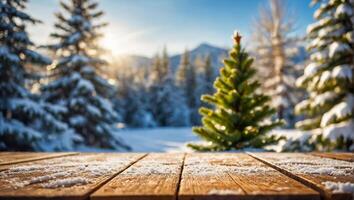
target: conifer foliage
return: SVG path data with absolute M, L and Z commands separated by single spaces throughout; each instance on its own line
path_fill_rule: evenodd
M 66 135 L 75 136 L 68 128 L 67 125 L 58 120 L 57 115 L 63 111 L 63 108 L 55 106 L 39 101 L 38 97 L 27 90 L 25 86 L 27 80 L 34 75 L 25 70 L 27 65 L 35 65 L 44 66 L 50 64 L 51 60 L 34 51 L 35 46 L 30 39 L 26 30 L 26 26 L 30 24 L 36 24 L 40 22 L 24 12 L 27 1 L 23 0 L 2 0 L 0 3 L 0 103 L 0 149 L 13 150 L 65 150 L 71 148 L 71 138 Z M 43 149 L 41 145 L 46 142 L 50 142 L 53 138 L 57 144 L 50 148 Z M 64 141 L 64 137 L 69 140 Z
M 275 110 L 268 106 L 269 97 L 255 92 L 260 86 L 258 82 L 251 79 L 257 71 L 251 67 L 253 61 L 244 50 L 241 46 L 241 37 L 237 32 L 234 36 L 234 45 L 229 58 L 224 60 L 224 67 L 221 68 L 220 75 L 215 81 L 214 86 L 217 91 L 212 95 L 206 95 L 202 96 L 202 100 L 214 106 L 214 109 L 202 107 L 199 112 L 203 115 L 203 127 L 196 127 L 192 130 L 204 140 L 209 141 L 209 145 L 188 144 L 194 149 L 204 151 L 218 151 L 236 149 L 241 149 L 249 147 L 259 147 L 276 142 L 281 138 L 268 137 L 264 134 L 273 128 L 282 124 L 282 121 L 271 121 L 267 122 L 264 120 L 274 114 Z
M 116 124 L 118 121 L 119 117 L 112 107 L 111 103 L 107 98 L 112 95 L 112 86 L 104 79 L 98 75 L 99 69 L 107 63 L 99 57 L 101 50 L 97 43 L 101 35 L 99 29 L 107 24 L 94 21 L 103 15 L 103 11 L 97 11 L 98 3 L 88 0 L 72 0 L 67 3 L 61 1 L 61 6 L 65 12 L 56 15 L 58 21 L 55 25 L 57 32 L 51 34 L 52 38 L 56 40 L 56 44 L 47 46 L 56 53 L 56 59 L 51 70 L 51 76 L 54 80 L 42 88 L 44 98 L 49 102 L 57 104 L 66 107 L 68 111 L 63 117 L 66 123 L 84 138 L 84 145 L 99 148 L 122 149 L 120 148 L 129 149 L 126 145 L 114 137 L 114 132 L 117 131 Z
M 151 112 L 159 126 L 185 126 L 189 125 L 188 116 L 189 112 L 184 98 L 180 89 L 176 87 L 176 86 L 169 63 L 169 59 L 166 48 L 164 48 L 163 53 L 162 59 L 158 56 L 156 56 L 155 61 L 150 72 L 149 94 L 151 105 Z
M 304 74 L 297 81 L 297 85 L 301 87 L 306 88 L 309 94 L 309 98 L 301 102 L 296 106 L 295 111 L 300 114 L 305 114 L 308 119 L 297 123 L 297 127 L 305 130 L 318 130 L 320 145 L 316 145 L 319 150 L 332 150 L 330 149 L 354 150 L 354 80 L 353 76 L 354 64 L 354 0 L 329 0 L 320 1 L 314 0 L 313 4 L 321 4 L 314 15 L 316 22 L 308 27 L 308 32 L 309 44 L 307 48 L 311 55 L 309 65 L 305 67 Z
M 197 82 L 197 76 L 195 67 L 191 64 L 190 59 L 189 51 L 187 49 L 182 56 L 181 58 L 180 65 L 176 74 L 176 83 L 178 87 L 182 90 L 182 95 L 186 98 L 186 102 L 189 109 L 189 120 L 193 126 L 199 124 L 200 120 L 198 112 L 198 107 L 199 107 L 198 103 Z

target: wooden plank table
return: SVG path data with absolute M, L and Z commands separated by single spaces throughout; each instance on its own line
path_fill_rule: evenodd
M 0 152 L 0 166 L 18 163 L 27 162 L 36 160 L 40 160 L 50 158 L 66 156 L 78 154 L 73 152 L 65 153 L 50 153 L 30 152 Z
M 354 162 L 351 162 L 328 158 L 324 158 L 323 156 L 317 156 L 308 154 L 294 153 L 284 153 L 280 154 L 270 153 L 251 153 L 250 155 L 267 164 L 287 175 L 318 191 L 322 195 L 324 199 L 347 199 L 349 200 L 354 199 Z M 340 189 L 335 187 L 344 187 L 337 184 L 343 185 L 344 184 L 352 186 L 352 191 L 340 191 Z
M 0 154 L 0 158 L 7 158 L 7 162 L 15 161 L 0 167 L 0 199 L 29 199 L 34 200 L 39 199 L 84 200 L 88 199 L 99 200 L 161 200 L 182 200 L 269 199 L 354 199 L 354 161 L 346 158 L 354 155 L 350 153 L 321 154 L 317 153 L 306 154 L 298 153 L 161 153 L 78 153 L 70 155 L 66 154 L 44 153 L 39 161 L 34 157 L 35 153 L 24 153 L 6 152 Z M 34 156 L 32 161 L 16 162 L 24 158 L 29 158 Z

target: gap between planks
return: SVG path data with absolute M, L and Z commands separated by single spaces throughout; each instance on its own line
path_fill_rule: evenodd
M 336 193 L 323 186 L 323 181 L 329 181 L 340 182 L 344 180 L 348 180 L 353 183 L 353 174 L 349 177 L 350 176 L 344 178 L 339 176 L 331 175 L 314 174 L 305 172 L 299 172 L 295 171 L 290 168 L 283 167 L 281 166 L 277 166 L 276 161 L 271 159 L 266 156 L 262 155 L 262 153 L 245 152 L 249 155 L 254 158 L 275 169 L 289 177 L 300 182 L 309 187 L 315 190 L 320 193 L 321 197 L 324 199 L 338 199 L 342 200 L 350 199 L 348 200 L 354 199 L 353 194 L 345 193 Z M 339 162 L 345 162 L 352 163 L 346 160 L 330 158 L 322 156 L 316 156 L 311 154 L 287 153 L 294 158 L 299 158 L 296 156 L 303 156 L 308 157 L 309 161 L 313 157 L 320 159 L 329 159 L 336 160 Z M 280 155 L 285 155 L 284 153 Z
M 76 161 L 76 157 L 84 156 L 86 158 L 82 159 L 89 164 L 92 162 L 98 162 L 106 159 L 112 156 L 126 159 L 128 159 L 124 161 L 126 164 L 123 163 L 116 166 L 116 170 L 109 174 L 103 174 L 98 176 L 82 171 L 75 173 L 74 176 L 82 177 L 88 175 L 94 177 L 92 182 L 88 184 L 81 185 L 73 187 L 61 187 L 54 190 L 38 187 L 38 185 L 28 185 L 21 187 L 16 191 L 10 188 L 13 187 L 5 184 L 0 184 L 0 199 L 8 200 L 9 199 L 44 199 L 77 200 L 87 200 L 92 193 L 98 189 L 103 185 L 108 182 L 117 175 L 122 172 L 141 159 L 146 156 L 146 153 L 134 154 L 111 154 L 107 153 L 99 154 L 87 154 L 83 153 L 75 156 L 65 157 L 45 160 L 35 161 L 31 163 L 39 165 L 48 162 L 47 164 L 51 165 L 60 164 L 61 159 L 70 159 L 74 162 L 80 163 L 83 161 L 77 160 Z M 42 176 L 38 170 L 38 172 L 34 172 L 28 175 L 35 177 Z M 31 164 L 25 163 L 23 164 L 15 164 L 10 166 L 25 166 Z M 24 181 L 30 177 L 26 177 L 25 179 L 17 180 L 15 181 Z M 0 180 L 0 182 L 4 182 L 6 180 Z M 14 177 L 10 177 L 16 179 L 16 175 Z M 83 163 L 82 164 L 87 165 Z
M 318 192 L 289 177 L 258 160 L 244 153 L 196 153 L 192 154 L 188 154 L 185 160 L 184 169 L 182 173 L 182 181 L 180 185 L 181 188 L 178 195 L 178 200 L 192 200 L 239 199 L 319 199 L 320 197 Z
M 121 170 L 114 174 L 109 178 L 107 180 L 103 181 L 94 188 L 89 192 L 88 191 L 87 198 L 88 199 L 92 199 L 90 198 L 91 194 L 92 194 L 98 190 L 113 179 L 121 173 L 123 172 L 136 163 L 144 158 L 149 154 L 147 153 L 144 154 L 139 158 L 131 163 Z
M 152 200 L 150 199 L 159 200 L 174 200 L 177 198 L 178 190 L 180 183 L 180 177 L 182 173 L 183 162 L 185 155 L 184 153 L 173 153 L 169 154 L 165 153 L 150 153 L 145 157 L 109 181 L 90 196 L 91 199 L 98 200 L 115 200 L 119 199 L 122 200 Z
M 314 152 L 312 153 L 308 153 L 311 155 L 320 157 L 325 158 L 330 158 L 340 160 L 351 162 L 354 162 L 354 153 L 326 153 L 318 152 Z
M 282 173 L 290 178 L 295 179 L 295 180 L 300 182 L 309 187 L 317 191 L 322 195 L 325 195 L 324 191 L 320 188 L 316 186 L 316 185 L 301 178 L 292 173 L 277 166 L 269 162 L 264 159 L 260 158 L 252 153 L 248 152 L 246 152 L 248 155 L 265 164 L 273 168 Z
M 184 153 L 183 157 L 182 162 L 181 168 L 178 181 L 177 187 L 175 195 L 175 199 L 178 200 L 178 195 L 180 191 L 180 187 L 182 178 L 182 174 L 184 169 L 185 160 L 187 153 Z

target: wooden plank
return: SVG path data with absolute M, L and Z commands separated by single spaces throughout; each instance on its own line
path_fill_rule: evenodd
M 58 157 L 67 156 L 78 154 L 78 153 L 73 152 L 57 153 L 52 153 L 32 152 L 1 152 L 0 155 L 0 166 L 13 164 L 27 162 L 32 161 Z
M 320 196 L 318 192 L 289 177 L 253 158 L 248 155 L 238 153 L 229 161 L 232 165 L 231 171 L 227 173 L 240 185 L 247 195 L 255 198 L 264 199 L 295 199 L 293 200 L 301 199 L 305 200 L 306 199 L 320 199 Z
M 181 180 L 178 196 L 178 200 L 188 200 L 225 199 L 246 199 L 245 193 L 243 189 L 237 184 L 227 172 L 229 167 L 225 164 L 228 164 L 227 160 L 231 154 L 213 153 L 195 153 L 193 154 L 187 154 L 185 160 Z
M 327 158 L 331 158 L 341 160 L 347 161 L 354 162 L 354 153 L 349 153 L 339 152 L 341 153 L 337 152 L 330 153 L 312 152 L 314 153 L 310 153 L 313 155 Z
M 175 200 L 183 162 L 184 154 L 166 154 L 154 153 L 147 156 L 114 178 L 90 196 L 92 200 L 118 200 L 122 199 L 127 200 L 168 200 Z
M 69 200 L 86 199 L 95 190 L 119 173 L 144 156 L 146 154 L 121 154 L 107 153 L 101 154 L 97 153 L 95 154 L 82 154 L 71 156 L 37 161 L 21 164 L 16 164 L 4 171 L 0 172 L 0 199 L 49 199 L 47 198 L 56 199 Z
M 218 154 L 213 153 L 211 154 L 198 154 L 188 155 L 185 162 L 179 193 L 179 199 L 185 200 L 200 199 L 276 199 L 320 199 L 319 193 L 288 177 L 266 165 L 243 153 L 230 153 Z
M 250 153 L 250 155 L 273 167 L 287 175 L 318 191 L 324 199 L 350 199 L 354 198 L 352 193 L 344 192 L 339 190 L 334 187 L 330 187 L 330 185 L 343 184 L 345 183 L 350 184 L 354 184 L 354 163 L 345 161 L 319 157 L 306 154 L 296 153 Z

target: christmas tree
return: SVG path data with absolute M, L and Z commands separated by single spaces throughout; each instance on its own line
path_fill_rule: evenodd
M 35 75 L 28 72 L 26 67 L 29 65 L 45 66 L 51 63 L 51 60 L 36 52 L 34 44 L 30 39 L 26 30 L 27 24 L 36 24 L 41 22 L 33 18 L 23 11 L 26 6 L 26 0 L 13 0 L 11 1 L 1 1 L 0 4 L 0 28 L 1 32 L 0 37 L 0 117 L 0 150 L 11 150 L 15 151 L 24 150 L 68 150 L 72 149 L 72 141 L 79 138 L 69 129 L 65 123 L 59 121 L 58 115 L 66 110 L 59 106 L 54 106 L 40 101 L 38 97 L 27 90 L 25 86 L 27 80 Z
M 330 1 L 322 1 L 314 16 L 317 21 L 308 27 L 308 37 L 310 41 L 308 46 L 311 56 L 309 65 L 307 65 L 304 71 L 304 75 L 297 80 L 297 85 L 307 89 L 309 97 L 297 105 L 295 111 L 300 114 L 305 114 L 307 119 L 298 123 L 296 127 L 306 130 L 313 130 L 318 141 L 320 141 L 320 145 L 316 145 L 319 150 L 329 150 L 336 149 L 349 150 L 354 151 L 354 80 L 353 76 L 354 64 L 354 37 L 353 33 L 354 29 L 354 0 L 332 0 Z M 319 1 L 313 1 L 315 5 Z
M 61 7 L 65 10 L 66 14 L 58 13 L 56 15 L 58 21 L 55 25 L 57 32 L 51 34 L 52 38 L 59 43 L 47 46 L 56 53 L 56 60 L 51 69 L 51 76 L 54 80 L 42 87 L 43 97 L 49 102 L 66 107 L 68 111 L 63 118 L 66 122 L 71 127 L 84 138 L 84 145 L 98 148 L 121 149 L 130 149 L 113 135 L 117 130 L 116 124 L 119 118 L 108 98 L 112 96 L 112 86 L 98 74 L 99 70 L 107 63 L 99 57 L 102 51 L 97 42 L 102 35 L 99 30 L 107 24 L 94 21 L 103 15 L 103 11 L 97 11 L 98 4 L 90 0 L 71 0 L 69 3 L 61 2 Z
M 217 91 L 212 95 L 206 95 L 202 96 L 202 100 L 214 106 L 214 109 L 202 107 L 199 112 L 203 115 L 203 127 L 196 127 L 192 130 L 204 140 L 209 141 L 209 145 L 188 144 L 192 148 L 201 151 L 219 151 L 235 149 L 241 149 L 249 147 L 259 148 L 265 145 L 277 142 L 280 138 L 274 136 L 268 137 L 264 133 L 283 123 L 280 121 L 271 121 L 267 122 L 266 119 L 275 113 L 275 110 L 268 106 L 269 97 L 256 93 L 260 86 L 258 82 L 251 79 L 257 71 L 251 67 L 253 61 L 241 46 L 241 37 L 237 32 L 233 37 L 235 45 L 230 53 L 230 58 L 224 60 L 224 67 L 221 68 L 220 75 L 215 81 L 214 86 Z

